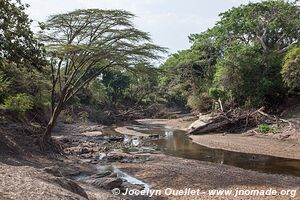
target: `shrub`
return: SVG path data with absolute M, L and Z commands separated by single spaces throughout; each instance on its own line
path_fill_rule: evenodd
M 1 71 L 0 72 L 0 95 L 5 94 L 8 90 L 11 84 L 11 83 L 8 79 L 8 77 L 7 79 Z
M 64 123 L 67 124 L 73 124 L 74 122 L 74 120 L 71 114 L 66 114 L 65 117 Z
M 217 88 L 210 88 L 209 91 L 209 95 L 215 100 L 221 99 L 222 100 L 226 99 L 226 94 L 224 90 L 225 89 Z
M 83 123 L 87 123 L 88 121 L 89 114 L 87 112 L 83 111 L 78 113 L 79 118 Z
M 273 131 L 273 129 L 270 125 L 266 124 L 261 124 L 259 125 L 258 126 L 258 130 L 262 133 L 268 133 Z
M 211 105 L 212 103 L 211 98 L 204 95 L 205 94 L 200 94 L 198 95 L 191 95 L 188 97 L 187 104 L 192 110 L 207 111 L 210 109 L 211 109 Z
M 23 93 L 19 93 L 14 96 L 8 96 L 8 97 L 4 99 L 4 102 L 3 107 L 6 109 L 14 111 L 18 113 L 23 114 L 27 111 L 31 109 L 32 109 L 33 105 L 33 100 L 32 96 Z
M 286 85 L 292 89 L 298 88 L 299 90 L 300 88 L 300 46 L 299 46 L 292 48 L 287 54 L 284 60 L 284 65 L 283 65 L 281 73 L 284 81 Z

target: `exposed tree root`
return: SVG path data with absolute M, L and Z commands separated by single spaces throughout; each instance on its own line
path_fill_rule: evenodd
M 62 147 L 59 142 L 52 138 L 47 138 L 46 140 L 43 136 L 41 139 L 40 137 L 39 143 L 40 149 L 42 152 L 49 153 L 53 153 L 63 155 L 64 153 L 64 151 Z

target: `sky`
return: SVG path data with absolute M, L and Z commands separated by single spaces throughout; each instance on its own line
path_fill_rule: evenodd
M 241 4 L 247 4 L 250 0 L 22 0 L 22 2 L 30 5 L 27 11 L 31 20 L 32 18 L 37 25 L 37 21 L 42 22 L 46 20 L 50 15 L 63 13 L 77 9 L 95 8 L 102 9 L 121 9 L 130 11 L 137 16 L 134 20 L 134 22 L 138 28 L 146 32 L 149 32 L 152 37 L 154 43 L 168 48 L 170 53 L 174 53 L 180 50 L 186 49 L 190 47 L 188 36 L 193 33 L 199 33 L 204 31 L 213 26 L 219 18 L 218 14 L 227 10 L 234 6 L 238 6 Z M 258 0 L 252 0 L 252 2 L 256 2 Z

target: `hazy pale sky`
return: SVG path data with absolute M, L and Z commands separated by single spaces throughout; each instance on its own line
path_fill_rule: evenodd
M 150 33 L 153 39 L 154 43 L 169 48 L 171 54 L 179 50 L 186 49 L 190 46 L 188 39 L 188 35 L 192 33 L 199 33 L 214 25 L 217 20 L 219 19 L 218 14 L 225 11 L 234 6 L 238 6 L 249 2 L 249 0 L 167 0 L 23 0 L 22 3 L 28 3 L 30 7 L 27 12 L 32 20 L 39 21 L 45 21 L 49 15 L 62 13 L 78 9 L 92 8 L 107 9 L 121 9 L 130 11 L 137 16 L 134 21 L 137 27 L 142 30 Z M 251 0 L 255 2 L 259 0 Z

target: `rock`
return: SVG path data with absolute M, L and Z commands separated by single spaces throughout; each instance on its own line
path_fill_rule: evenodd
M 107 157 L 105 159 L 108 161 L 114 162 L 115 161 L 119 161 L 125 159 L 132 159 L 133 156 L 130 154 L 122 152 L 122 150 L 115 150 L 107 154 Z
M 124 139 L 124 137 L 110 137 L 108 141 L 111 142 L 122 142 Z
M 123 182 L 122 187 L 127 189 L 128 188 L 130 190 L 136 190 L 140 191 L 144 189 L 144 186 L 140 185 L 137 185 L 131 184 L 127 182 Z
M 70 168 L 66 167 L 61 168 L 57 166 L 49 166 L 51 167 L 46 167 L 42 169 L 44 171 L 55 176 L 60 177 L 71 177 L 78 176 L 81 172 L 75 169 Z
M 63 176 L 61 172 L 62 171 L 60 171 L 58 166 L 49 166 L 51 167 L 46 167 L 41 170 L 45 171 L 47 173 L 51 174 L 58 177 L 62 177 Z
M 88 153 L 89 154 L 83 154 L 79 157 L 85 158 L 83 159 L 88 159 L 93 158 L 92 154 Z
M 107 172 L 98 173 L 91 176 L 90 178 L 95 179 L 102 178 L 108 176 L 109 176 L 113 173 L 109 171 L 105 171 Z
M 159 137 L 159 134 L 152 134 L 148 137 L 151 139 L 159 139 L 160 135 Z
M 106 153 L 99 153 L 99 157 L 98 155 L 99 160 L 102 160 L 106 158 L 107 157 Z
M 88 148 L 82 148 L 80 154 L 86 154 L 91 152 L 92 150 Z
M 50 180 L 50 181 L 55 183 L 59 185 L 63 188 L 72 192 L 86 198 L 87 199 L 88 199 L 88 195 L 87 194 L 82 187 L 81 187 L 75 182 L 69 179 L 64 178 L 60 177 L 57 177 L 57 178 Z
M 70 139 L 66 138 L 62 138 L 64 139 L 60 140 L 60 142 L 65 143 L 63 144 L 71 142 Z
M 83 132 L 82 135 L 90 137 L 94 137 L 103 135 L 102 131 L 89 131 L 87 132 Z
M 115 188 L 119 188 L 121 187 L 123 182 L 122 179 L 118 178 L 110 178 L 112 177 L 106 178 L 106 177 L 104 178 L 100 178 L 93 181 L 92 180 L 92 185 L 96 186 L 97 187 L 110 190 Z
M 94 164 L 98 164 L 100 162 L 97 160 L 91 160 L 91 162 L 89 163 Z

